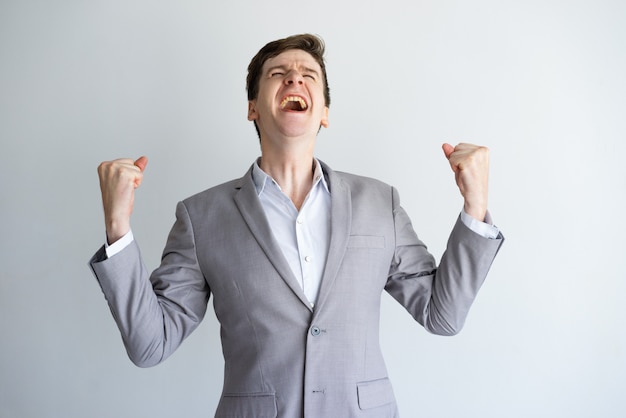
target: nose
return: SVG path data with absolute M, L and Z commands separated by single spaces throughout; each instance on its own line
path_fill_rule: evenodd
M 287 77 L 285 77 L 285 83 L 289 85 L 298 84 L 303 84 L 304 80 L 303 76 L 297 71 L 295 70 L 291 70 L 287 75 Z

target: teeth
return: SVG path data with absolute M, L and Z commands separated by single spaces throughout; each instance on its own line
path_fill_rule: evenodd
M 300 106 L 300 109 L 305 110 L 307 107 L 306 102 L 301 97 L 295 96 L 289 96 L 284 98 L 280 105 L 283 109 L 286 107 L 287 103 L 292 102 L 298 102 Z

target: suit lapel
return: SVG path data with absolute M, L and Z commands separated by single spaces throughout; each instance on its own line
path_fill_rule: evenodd
M 311 308 L 307 300 L 301 287 L 298 283 L 274 236 L 262 206 L 259 200 L 252 178 L 252 167 L 244 177 L 240 179 L 236 186 L 238 190 L 234 196 L 235 203 L 248 227 L 258 243 L 276 270 L 286 283 L 305 305 L 310 311 Z
M 326 263 L 321 283 L 316 306 L 316 311 L 322 308 L 333 287 L 338 271 L 344 257 L 351 229 L 352 212 L 351 199 L 351 192 L 349 186 L 335 173 L 326 165 L 322 162 L 323 170 L 329 176 L 327 178 L 331 195 L 331 229 L 329 249 Z

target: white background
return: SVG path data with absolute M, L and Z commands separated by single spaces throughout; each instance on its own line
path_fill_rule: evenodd
M 151 369 L 138 369 L 127 360 L 118 331 L 86 262 L 103 242 L 104 232 L 96 168 L 101 160 L 148 155 L 150 162 L 136 200 L 133 229 L 148 265 L 155 268 L 173 219 L 176 201 L 244 173 L 260 151 L 253 127 L 246 119 L 245 75 L 248 61 L 265 42 L 296 33 L 313 32 L 325 38 L 332 100 L 330 126 L 318 138 L 317 156 L 336 169 L 376 177 L 396 186 L 419 235 L 439 258 L 462 202 L 440 146 L 443 141 L 481 143 L 492 149 L 490 210 L 507 238 L 461 334 L 452 338 L 429 336 L 388 295 L 383 299 L 382 344 L 403 417 L 626 417 L 626 260 L 625 229 L 626 9 L 624 1 L 361 1 L 278 2 L 2 0 L 0 8 L 0 417 L 212 417 L 221 389 L 222 361 L 218 326 L 211 310 L 199 328 L 166 363 Z

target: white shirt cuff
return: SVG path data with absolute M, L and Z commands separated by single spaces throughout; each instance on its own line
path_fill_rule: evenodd
M 461 221 L 470 229 L 474 232 L 486 238 L 491 239 L 496 239 L 499 234 L 499 230 L 493 223 L 491 216 L 489 212 L 487 212 L 485 217 L 484 222 L 479 221 L 466 213 L 463 209 L 461 215 Z
M 119 239 L 112 244 L 108 244 L 105 238 L 105 250 L 108 258 L 112 257 L 116 254 L 120 252 L 125 248 L 131 243 L 133 242 L 134 238 L 133 234 L 131 229 L 129 232 Z

